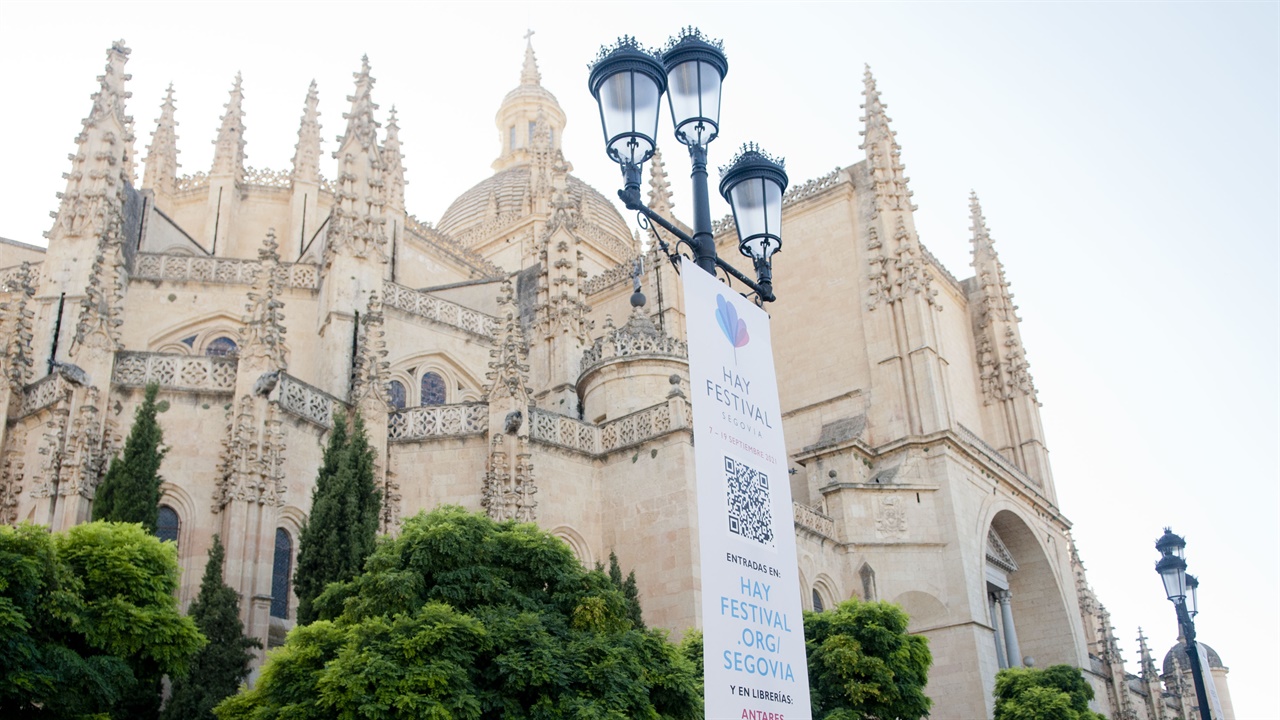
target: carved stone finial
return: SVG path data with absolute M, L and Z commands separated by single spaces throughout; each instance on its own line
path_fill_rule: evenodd
M 358 258 L 372 257 L 379 262 L 388 262 L 385 208 L 387 203 L 386 168 L 377 136 L 378 123 L 373 119 L 373 111 L 379 107 L 372 101 L 370 93 L 375 80 L 370 76 L 368 58 L 364 56 L 361 71 L 354 74 L 356 82 L 355 94 L 347 97 L 352 103 L 351 110 L 343 116 L 347 120 L 346 133 L 339 138 L 339 147 L 333 156 L 339 160 L 338 185 L 326 235 L 323 265 L 327 271 L 337 253 L 349 253 Z
M 527 363 L 527 348 L 511 281 L 502 282 L 502 293 L 499 298 L 499 316 L 502 323 L 496 341 L 496 347 L 489 352 L 493 360 L 488 364 L 490 369 L 486 376 L 488 381 L 485 391 L 486 400 L 509 397 L 527 401 L 527 391 L 529 367 Z
M 675 205 L 665 167 L 660 150 L 655 149 L 651 159 L 648 201 L 649 207 L 660 214 L 669 215 L 671 210 Z
M 408 183 L 405 179 L 406 169 L 403 164 L 403 155 L 399 132 L 396 109 L 394 104 L 390 110 L 386 128 L 386 136 L 382 151 L 382 157 L 386 166 L 384 174 L 387 192 L 387 203 L 393 209 L 401 212 L 405 212 L 405 187 Z
M 45 234 L 49 239 L 68 237 L 98 237 L 104 232 L 111 216 L 120 214 L 125 184 L 132 183 L 133 119 L 125 113 L 125 102 L 132 94 L 125 90 L 125 82 L 132 77 L 124 71 L 130 50 L 119 40 L 107 52 L 107 64 L 103 75 L 99 76 L 99 89 L 93 94 L 91 112 L 82 122 L 83 129 L 76 138 L 77 150 L 70 157 L 72 164 L 65 190 L 58 195 L 60 202 L 54 226 Z
M 1006 400 L 1023 394 L 1035 398 L 1036 393 L 1018 328 L 1020 323 L 1002 264 L 995 249 L 976 193 L 971 193 L 970 204 L 973 257 L 972 263 L 980 297 L 976 300 L 981 304 L 977 315 L 978 355 L 985 402 Z
M 864 101 L 862 105 L 864 128 L 860 133 L 864 137 L 860 148 L 866 151 L 874 192 L 873 213 L 878 214 L 885 211 L 913 211 L 917 208 L 909 202 L 912 194 L 908 186 L 908 178 L 904 175 L 905 167 L 901 161 L 901 149 L 896 140 L 896 134 L 890 127 L 890 119 L 886 113 L 887 105 L 882 102 L 874 78 L 868 65 L 864 73 Z
M 287 283 L 286 270 L 281 264 L 275 232 L 273 228 L 268 230 L 259 254 L 259 267 L 252 290 L 248 294 L 247 313 L 244 317 L 241 335 L 243 340 L 240 351 L 242 369 L 246 363 L 256 362 L 255 369 L 263 372 L 285 370 L 288 365 L 288 348 L 284 338 L 286 331 L 283 312 L 283 292 Z
M 33 362 L 30 352 L 30 345 L 33 337 L 32 322 L 35 313 L 28 306 L 35 293 L 35 280 L 30 263 L 24 261 L 15 274 L 9 276 L 4 286 L 0 288 L 0 298 L 4 298 L 0 305 L 0 328 L 3 332 L 4 342 L 3 355 L 0 359 L 4 380 L 8 382 L 11 392 L 20 393 L 25 385 L 30 382 Z
M 242 184 L 244 180 L 245 168 L 244 163 L 246 156 L 244 148 L 246 144 L 244 137 L 245 128 L 244 123 L 242 76 L 237 72 L 228 102 L 223 106 L 227 109 L 222 118 L 217 137 L 213 142 L 215 146 L 214 157 L 210 176 L 231 176 L 237 185 Z
M 354 366 L 354 381 L 350 401 L 352 405 L 358 406 L 366 417 L 374 417 L 386 413 L 390 407 L 389 398 L 390 366 L 386 359 L 388 352 L 385 339 L 383 304 L 376 292 L 371 291 L 365 313 L 361 315 Z
M 157 128 L 152 134 L 152 141 L 148 148 L 148 154 L 144 160 L 144 175 L 142 187 L 152 189 L 159 195 L 172 195 L 176 188 L 177 172 L 180 166 L 177 160 L 178 154 L 176 128 L 178 124 L 175 119 L 174 86 L 170 83 L 161 106 L 161 114 L 157 121 Z
M 531 38 L 534 31 L 530 30 L 525 36 L 526 44 L 525 56 L 521 74 L 521 85 L 540 85 L 541 77 L 537 64 L 535 53 L 532 47 Z
M 312 79 L 304 103 L 304 111 L 301 119 L 293 164 L 292 177 L 295 182 L 299 181 L 317 184 L 320 182 L 319 159 L 321 148 L 321 126 L 318 121 L 320 114 L 318 110 L 318 92 L 316 82 Z

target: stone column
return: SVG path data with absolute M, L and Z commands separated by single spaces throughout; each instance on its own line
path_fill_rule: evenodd
M 996 593 L 996 598 L 1000 606 L 1007 653 L 1010 667 L 1021 667 L 1022 665 L 1020 649 L 1018 645 L 1011 607 L 1011 591 L 1003 590 Z
M 1002 636 L 1001 625 L 995 597 L 988 595 L 989 605 L 990 619 L 993 629 L 998 666 L 1001 670 L 1009 667 L 1008 661 L 1006 657 L 1004 643 Z

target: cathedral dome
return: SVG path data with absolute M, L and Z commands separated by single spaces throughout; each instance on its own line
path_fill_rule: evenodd
M 1189 655 L 1184 642 L 1180 641 L 1167 652 L 1163 660 L 1163 675 L 1170 675 L 1174 673 L 1174 663 L 1175 657 L 1179 667 L 1185 672 L 1190 670 L 1190 664 Z M 1204 649 L 1209 661 L 1209 669 L 1226 668 L 1217 652 L 1204 642 L 1198 642 Z
M 475 185 L 460 196 L 449 206 L 436 225 L 438 230 L 455 238 L 465 241 L 464 235 L 492 220 L 514 213 L 528 213 L 530 209 L 531 167 L 527 165 L 518 165 L 499 172 Z M 604 195 L 573 175 L 567 175 L 567 188 L 571 201 L 579 206 L 582 220 L 629 245 L 633 242 L 631 232 L 617 209 Z

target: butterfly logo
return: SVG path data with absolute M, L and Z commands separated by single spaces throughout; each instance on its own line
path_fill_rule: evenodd
M 747 345 L 750 340 L 745 321 L 738 317 L 736 309 L 722 294 L 717 294 L 717 302 L 716 319 L 721 330 L 734 348 L 735 363 L 736 365 L 736 349 Z

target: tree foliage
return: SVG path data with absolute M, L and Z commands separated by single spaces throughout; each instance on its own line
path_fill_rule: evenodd
M 93 519 L 116 522 L 141 523 L 148 532 L 156 533 L 161 479 L 158 471 L 167 449 L 161 447 L 163 434 L 157 419 L 158 407 L 156 401 L 159 386 L 153 383 L 146 386 L 143 402 L 136 410 L 133 425 L 127 438 L 122 455 L 113 459 L 105 477 L 98 487 L 93 507 Z
M 642 610 L 639 600 L 639 594 L 634 569 L 624 579 L 620 565 L 615 552 L 611 551 L 609 556 L 610 564 L 608 570 L 608 575 L 611 581 L 623 595 L 627 605 L 627 614 L 633 625 L 641 630 L 646 628 L 643 618 Z M 597 561 L 597 570 L 603 570 L 603 566 Z
M 43 527 L 24 523 L 17 527 L 0 527 L 0 717 L 95 717 L 131 718 L 150 714 L 159 703 L 157 679 L 164 673 L 180 673 L 205 641 L 192 620 L 179 614 L 175 593 L 179 574 L 174 546 L 158 540 L 137 524 L 95 522 L 74 527 L 62 534 L 51 534 Z
M 291 632 L 284 646 L 271 655 L 255 688 L 225 701 L 215 712 L 223 720 L 258 718 L 509 718 L 698 718 L 702 706 L 691 663 L 659 632 L 636 629 L 628 615 L 625 598 L 603 572 L 585 570 L 561 541 L 529 524 L 501 522 L 451 506 L 406 521 L 398 538 L 384 540 L 356 579 L 331 585 L 314 603 L 321 619 Z
M 1088 709 L 1088 702 L 1094 698 L 1093 690 L 1078 668 L 1068 665 L 1056 665 L 1045 668 L 1011 668 L 997 673 L 995 691 L 995 720 L 1106 720 L 1103 716 Z
M 922 718 L 928 714 L 932 701 L 923 693 L 932 659 L 926 638 L 907 634 L 908 616 L 896 605 L 885 602 L 863 602 L 853 598 L 828 612 L 804 612 L 804 622 L 813 718 L 823 720 L 849 720 L 872 718 L 881 720 Z
M 249 673 L 252 657 L 251 648 L 261 648 L 261 643 L 244 635 L 239 613 L 239 596 L 223 579 L 224 550 L 219 537 L 215 535 L 198 596 L 189 609 L 189 615 L 209 642 L 192 659 L 188 674 L 174 679 L 170 698 L 161 716 L 167 720 L 213 720 L 212 708 L 219 702 L 235 693 Z
M 329 583 L 352 580 L 362 571 L 366 559 L 375 549 L 380 509 L 380 494 L 375 483 L 374 456 L 362 419 L 358 413 L 354 417 L 354 430 L 348 435 L 345 415 L 338 413 L 334 419 L 334 427 L 324 452 L 313 495 L 309 520 L 300 533 L 297 567 L 294 577 L 294 588 L 299 601 L 297 615 L 299 624 L 308 624 L 317 618 L 313 603 Z

